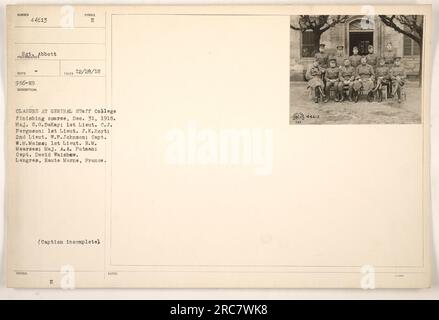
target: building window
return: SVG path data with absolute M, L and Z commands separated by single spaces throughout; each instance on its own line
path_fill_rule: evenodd
M 405 35 L 404 36 L 404 46 L 403 50 L 404 56 L 408 56 L 419 55 L 420 53 L 419 47 L 418 43 L 409 37 Z
M 364 18 L 356 19 L 349 23 L 349 29 L 352 31 L 372 31 L 375 29 L 375 25 L 373 20 L 368 18 L 369 17 L 362 17 Z
M 302 33 L 302 38 L 301 36 L 302 41 L 301 45 L 302 51 L 301 49 L 301 54 L 303 58 L 312 57 L 314 57 L 315 53 L 314 42 L 314 35 L 313 31 L 308 30 L 303 32 Z
M 405 35 L 403 35 L 403 54 L 404 56 L 408 56 L 419 55 L 420 53 L 420 49 L 418 43 L 409 37 Z M 407 31 L 410 31 L 406 28 L 403 28 Z

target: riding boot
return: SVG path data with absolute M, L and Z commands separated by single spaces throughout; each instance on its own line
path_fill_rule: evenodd
M 358 91 L 354 91 L 354 100 L 356 104 L 359 100 L 359 98 L 360 92 Z
M 345 95 L 342 89 L 340 93 L 339 91 L 339 97 L 340 97 L 339 101 L 342 102 L 345 100 Z
M 330 88 L 327 86 L 325 89 L 325 97 L 324 101 L 326 104 L 329 100 L 330 94 Z

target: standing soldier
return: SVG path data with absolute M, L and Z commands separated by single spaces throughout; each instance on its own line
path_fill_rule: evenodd
M 335 97 L 334 99 L 337 103 L 339 100 L 337 96 L 339 76 L 340 72 L 340 68 L 336 65 L 336 60 L 335 58 L 331 58 L 329 62 L 330 63 L 329 68 L 326 69 L 325 76 L 326 83 L 325 92 L 326 98 L 324 102 L 328 102 L 329 101 L 330 93 L 330 89 L 333 87 L 335 90 Z
M 389 42 L 386 44 L 386 48 L 383 54 L 384 59 L 385 57 L 385 62 L 389 70 L 393 67 L 394 61 L 396 57 L 396 53 L 395 50 L 394 50 L 391 42 Z M 392 97 L 392 92 L 391 87 L 392 86 L 388 85 L 388 91 L 387 93 L 389 97 Z
M 391 42 L 389 42 L 386 44 L 386 48 L 383 54 L 384 59 L 386 64 L 389 68 L 393 66 L 394 62 L 395 57 L 396 59 L 396 54 L 395 50 L 394 50 Z
M 401 103 L 401 92 L 405 84 L 406 78 L 406 72 L 403 66 L 401 66 L 400 61 L 401 63 L 401 59 L 400 57 L 396 57 L 394 61 L 394 65 L 390 70 L 390 75 L 392 83 L 392 92 L 393 96 L 397 95 L 398 99 L 398 103 Z
M 319 46 L 319 53 L 318 51 L 315 55 L 315 58 L 318 60 L 319 64 L 320 67 L 326 69 L 328 66 L 328 60 L 329 56 L 328 55 L 325 51 L 325 44 L 321 43 Z
M 351 64 L 350 59 L 346 58 L 345 57 L 344 64 L 340 69 L 340 75 L 339 79 L 338 90 L 340 98 L 340 102 L 344 101 L 345 96 L 344 95 L 344 89 L 347 85 L 348 87 L 348 95 L 349 101 L 352 101 L 352 93 L 355 76 L 355 69 Z
M 316 57 L 313 63 L 313 64 L 306 74 L 306 78 L 308 81 L 308 88 L 311 88 L 313 93 L 315 102 L 318 103 L 319 101 L 319 97 L 320 97 L 324 98 L 323 87 L 324 89 L 324 84 L 322 78 L 323 73 L 324 75 L 324 69 L 319 66 L 319 62 L 317 58 Z
M 353 49 L 353 56 L 352 54 L 349 58 L 351 66 L 355 68 L 360 64 L 361 57 L 358 53 L 359 51 L 357 46 L 354 46 Z
M 342 66 L 344 65 L 344 61 L 347 57 L 344 53 L 344 47 L 343 45 L 339 45 L 335 48 L 337 48 L 337 50 L 334 56 L 332 57 L 336 59 L 337 66 L 341 67 Z
M 390 86 L 390 70 L 388 66 L 386 65 L 386 61 L 384 57 L 383 57 L 379 59 L 379 65 L 376 69 L 375 72 L 376 80 L 376 86 L 373 90 L 378 92 L 378 101 L 381 102 L 383 97 L 382 96 L 382 85 L 387 85 L 387 88 L 391 87 Z
M 367 57 L 367 63 L 373 67 L 374 69 L 377 65 L 378 59 L 378 55 L 374 53 L 374 49 L 373 45 L 369 45 L 368 48 L 368 53 L 366 57 Z
M 358 102 L 360 91 L 362 89 L 364 94 L 366 94 L 369 102 L 371 102 L 373 99 L 374 77 L 374 68 L 367 63 L 367 57 L 363 56 L 361 59 L 361 64 L 357 67 L 356 72 L 356 80 L 353 86 L 355 97 L 355 102 Z

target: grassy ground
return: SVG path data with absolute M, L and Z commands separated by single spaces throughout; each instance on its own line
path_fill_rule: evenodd
M 290 87 L 290 124 L 396 124 L 421 123 L 421 89 L 417 82 L 408 82 L 405 87 L 406 97 L 399 105 L 395 99 L 388 99 L 381 102 L 368 102 L 364 95 L 357 103 L 346 100 L 342 103 L 338 103 L 331 100 L 327 103 L 315 103 L 311 98 L 304 82 L 298 82 L 292 81 Z

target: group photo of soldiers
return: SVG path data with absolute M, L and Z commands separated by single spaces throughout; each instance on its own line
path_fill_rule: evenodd
M 350 101 L 358 102 L 361 96 L 365 96 L 370 103 L 376 99 L 380 102 L 383 100 L 384 90 L 387 98 L 395 97 L 400 104 L 406 77 L 406 73 L 404 68 L 401 64 L 401 57 L 397 57 L 391 42 L 388 42 L 383 56 L 379 57 L 374 51 L 373 45 L 368 45 L 368 55 L 360 55 L 357 46 L 354 46 L 352 55 L 348 56 L 344 54 L 344 45 L 337 45 L 337 51 L 334 55 L 330 55 L 325 52 L 325 44 L 320 44 L 319 51 L 315 55 L 313 64 L 306 74 L 306 78 L 308 81 L 308 88 L 312 89 L 313 96 L 316 103 L 320 101 L 327 103 L 331 98 L 331 90 L 333 93 L 333 100 L 336 102 L 343 102 L 346 98 Z
M 422 119 L 423 69 L 424 17 L 420 15 L 290 15 L 290 87 L 289 124 L 399 124 L 420 123 Z

